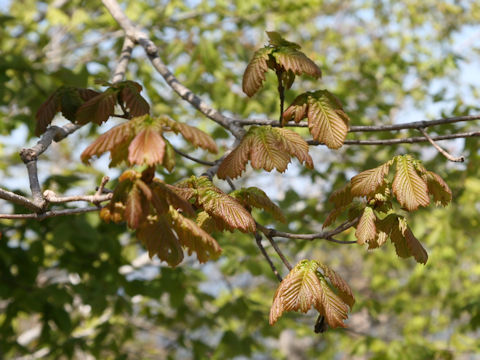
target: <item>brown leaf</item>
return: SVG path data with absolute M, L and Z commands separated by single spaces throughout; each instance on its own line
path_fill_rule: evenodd
M 360 244 L 368 243 L 375 240 L 377 233 L 375 223 L 376 219 L 376 215 L 371 207 L 367 206 L 364 210 L 362 215 L 357 225 L 355 235 L 357 238 L 357 242 Z
M 125 218 L 128 226 L 132 229 L 137 229 L 143 221 L 144 222 L 148 213 L 148 203 L 142 195 L 141 191 L 135 183 L 128 195 L 127 200 L 125 206 Z
M 142 88 L 139 84 L 132 81 L 126 81 L 120 92 L 121 99 L 124 102 L 129 113 L 132 117 L 136 117 L 144 115 L 150 113 L 150 107 L 146 100 L 140 95 Z
M 352 306 L 354 302 L 353 296 L 347 284 L 332 270 L 327 267 L 320 264 L 316 261 L 302 260 L 289 273 L 280 284 L 275 294 L 270 313 L 270 323 L 272 326 L 285 311 L 300 311 L 305 313 L 313 306 L 324 316 L 331 327 L 345 327 L 342 320 L 346 319 L 349 308 L 342 298 L 345 298 Z M 333 284 L 336 284 L 341 295 L 337 295 L 331 288 L 322 274 L 317 271 L 320 266 Z
M 101 135 L 91 144 L 85 149 L 81 155 L 81 160 L 86 164 L 90 158 L 94 156 L 99 156 L 106 152 L 117 148 L 123 143 L 128 143 L 133 135 L 133 129 L 130 122 L 126 122 L 121 124 L 114 127 L 105 133 Z
M 273 48 L 269 47 L 265 47 L 260 49 L 255 52 L 246 69 L 243 76 L 242 87 L 243 92 L 251 98 L 261 87 L 266 78 L 265 73 L 267 72 L 268 68 L 267 62 L 269 58 L 269 56 L 272 52 Z
M 314 140 L 323 143 L 332 149 L 338 149 L 343 145 L 348 131 L 349 121 L 349 117 L 344 111 L 338 99 L 332 94 L 326 90 L 321 90 L 313 93 L 308 97 L 308 126 Z
M 407 248 L 409 252 L 415 259 L 418 263 L 426 264 L 428 259 L 428 255 L 426 251 L 418 240 L 414 235 L 411 230 L 408 226 L 404 218 L 399 218 L 399 226 L 405 239 Z
M 321 78 L 321 71 L 319 67 L 310 59 L 302 52 L 296 49 L 287 46 L 283 47 L 277 48 L 273 55 L 277 63 L 282 66 L 285 71 L 290 71 L 297 75 L 307 74 L 315 78 Z
M 283 222 L 287 222 L 280 208 L 270 200 L 264 191 L 258 188 L 254 187 L 250 187 L 248 188 L 243 188 L 236 190 L 229 194 L 231 196 L 236 199 L 245 207 L 249 206 L 257 208 L 262 209 L 272 214 L 277 220 Z
M 284 172 L 289 164 L 291 156 L 295 156 L 309 168 L 313 168 L 313 162 L 308 152 L 308 145 L 298 134 L 291 130 L 283 128 L 273 128 L 269 126 L 251 127 L 240 143 L 223 161 L 220 165 L 217 175 L 220 179 L 225 179 L 226 177 L 235 178 L 241 175 L 244 170 L 249 159 L 253 168 L 269 171 L 275 169 L 280 172 Z
M 210 259 L 216 259 L 220 255 L 222 250 L 215 239 L 214 239 L 194 222 L 189 219 L 184 217 L 170 206 L 169 215 L 172 222 L 172 226 L 177 234 L 182 245 L 187 247 L 189 255 L 195 252 L 200 263 L 204 263 Z
M 168 126 L 176 133 L 180 133 L 186 140 L 196 147 L 202 148 L 212 153 L 217 153 L 218 149 L 214 141 L 211 136 L 197 128 L 186 124 L 174 121 L 174 120 L 169 119 Z
M 352 308 L 355 302 L 355 299 L 351 290 L 347 283 L 343 279 L 340 275 L 339 275 L 332 269 L 326 265 L 319 263 L 319 266 L 322 270 L 325 277 L 329 279 L 333 286 L 337 289 L 342 300 L 351 308 Z
M 38 137 L 45 132 L 47 128 L 51 123 L 56 113 L 60 111 L 61 106 L 60 105 L 60 100 L 58 96 L 57 92 L 54 92 L 39 108 L 36 114 L 36 128 L 35 133 Z
M 129 153 L 128 160 L 131 164 L 151 166 L 162 163 L 165 152 L 165 142 L 160 134 L 152 128 L 146 128 L 136 135 L 130 144 L 128 150 Z
M 452 198 L 452 193 L 449 187 L 443 179 L 437 174 L 431 171 L 427 171 L 425 179 L 427 183 L 428 191 L 433 197 L 433 200 L 438 207 L 439 205 L 446 206 L 451 202 Z
M 137 238 L 140 239 L 147 249 L 151 259 L 156 254 L 160 260 L 167 262 L 169 266 L 174 267 L 180 263 L 184 259 L 183 251 L 180 244 L 165 218 L 162 216 L 155 222 L 146 222 L 136 231 Z
M 390 161 L 378 167 L 364 171 L 355 176 L 351 180 L 351 194 L 354 196 L 371 196 L 377 192 L 385 182 L 385 178 L 388 174 L 392 162 Z
M 109 87 L 105 92 L 98 95 L 92 98 L 81 105 L 78 109 L 76 113 L 76 122 L 82 125 L 91 122 L 93 122 L 99 125 L 108 120 L 109 117 L 114 115 L 114 107 L 117 102 L 118 91 Z

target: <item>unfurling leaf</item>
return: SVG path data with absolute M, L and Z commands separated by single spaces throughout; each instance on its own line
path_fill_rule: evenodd
M 355 235 L 359 244 L 369 243 L 375 240 L 377 234 L 376 225 L 375 227 L 376 216 L 372 208 L 367 205 L 364 210 L 362 215 L 357 225 Z
M 162 215 L 157 221 L 144 223 L 137 231 L 136 234 L 137 238 L 142 241 L 148 251 L 150 258 L 157 254 L 159 259 L 168 263 L 168 265 L 174 267 L 182 261 L 184 257 L 183 251 L 179 242 L 166 219 Z
M 126 122 L 116 126 L 111 129 L 105 133 L 101 135 L 91 144 L 85 149 L 81 155 L 81 160 L 86 164 L 92 156 L 99 156 L 108 151 L 112 152 L 113 149 L 118 149 L 121 144 L 128 145 L 134 136 L 134 129 L 132 126 L 132 122 Z M 113 153 L 111 157 L 113 163 Z M 125 147 L 128 149 L 128 146 Z
M 292 119 L 297 123 L 307 116 L 309 130 L 314 140 L 323 143 L 332 149 L 338 149 L 343 145 L 348 131 L 349 121 L 349 117 L 344 111 L 340 102 L 335 96 L 326 90 L 321 90 L 313 92 L 309 92 L 299 95 L 286 110 L 283 115 L 283 122 L 285 123 Z
M 139 94 L 142 90 L 142 86 L 135 82 L 127 80 L 113 85 L 120 88 L 120 99 L 124 102 L 130 116 L 135 117 L 141 116 L 150 113 L 150 107 L 146 100 Z
M 128 160 L 130 164 L 145 165 L 151 166 L 157 164 L 162 164 L 165 152 L 165 143 L 161 135 L 153 129 L 147 128 L 136 135 L 134 139 L 131 142 L 128 148 Z
M 266 47 L 258 50 L 255 52 L 246 69 L 243 76 L 242 89 L 244 93 L 251 97 L 261 88 L 264 81 L 266 77 L 265 74 L 268 69 L 267 61 L 269 60 L 269 55 L 273 50 L 273 48 Z
M 378 167 L 364 171 L 355 176 L 351 180 L 351 192 L 353 196 L 371 196 L 377 192 L 385 182 L 385 178 L 388 174 L 390 166 L 392 162 L 390 161 Z
M 98 92 L 88 89 L 77 88 L 68 86 L 63 86 L 59 88 L 41 105 L 36 114 L 36 122 L 37 122 L 35 134 L 39 136 L 46 131 L 46 129 L 51 123 L 57 112 L 61 111 L 63 116 L 72 122 L 75 122 L 76 118 L 76 112 L 83 103 L 98 95 Z
M 169 129 L 177 134 L 179 133 L 189 142 L 194 146 L 202 148 L 212 153 L 217 153 L 218 149 L 214 141 L 211 136 L 201 130 L 197 128 L 184 123 L 177 122 L 165 116 L 160 118 L 160 119 Z
M 430 201 L 428 194 L 428 188 L 426 182 L 418 174 L 413 164 L 412 158 L 409 156 L 401 156 L 397 158 L 396 171 L 392 186 L 393 192 L 400 204 L 409 211 L 417 210 L 419 206 L 428 206 Z
M 266 32 L 270 40 L 270 44 L 256 51 L 249 63 L 244 73 L 242 84 L 242 90 L 250 97 L 254 95 L 261 87 L 266 78 L 265 74 L 269 68 L 281 74 L 281 80 L 285 88 L 289 89 L 294 81 L 296 75 L 306 74 L 316 78 L 321 77 L 321 71 L 319 67 L 300 50 L 300 45 L 288 41 L 282 38 L 278 32 Z
M 233 178 L 239 177 L 245 168 L 249 159 L 253 168 L 269 171 L 276 169 L 280 172 L 284 172 L 288 165 L 292 156 L 295 156 L 300 162 L 305 163 L 307 167 L 313 168 L 313 161 L 308 153 L 308 144 L 298 134 L 291 130 L 283 128 L 273 128 L 269 126 L 251 127 L 240 143 L 223 161 L 220 165 L 217 175 L 219 178 L 224 179 L 228 177 Z
M 250 187 L 248 188 L 243 188 L 236 190 L 229 194 L 231 196 L 238 200 L 243 206 L 248 207 L 246 206 L 262 209 L 272 214 L 276 220 L 283 222 L 287 222 L 280 208 L 270 200 L 264 191 L 258 188 L 254 187 Z
M 246 233 L 256 232 L 256 223 L 251 215 L 242 205 L 242 204 L 213 185 L 213 183 L 205 176 L 197 177 L 193 176 L 188 179 L 176 184 L 175 192 L 180 196 L 184 197 L 186 200 L 193 201 L 196 207 L 205 210 L 215 221 L 217 229 L 221 231 L 226 230 L 232 231 L 236 229 Z
M 281 47 L 272 54 L 276 61 L 286 72 L 290 71 L 296 75 L 300 75 L 305 74 L 309 75 L 315 78 L 321 77 L 321 71 L 319 67 L 301 51 L 294 49 L 290 47 Z
M 427 183 L 428 191 L 433 197 L 434 202 L 438 207 L 438 205 L 447 206 L 452 199 L 452 193 L 449 187 L 443 179 L 437 174 L 431 171 L 427 171 L 424 178 Z
M 129 165 L 145 165 L 149 166 L 160 165 L 164 165 L 170 172 L 175 164 L 174 151 L 171 145 L 163 136 L 164 131 L 173 131 L 182 133 L 187 140 L 192 142 L 196 146 L 202 147 L 210 151 L 216 151 L 216 145 L 209 135 L 200 130 L 185 124 L 181 124 L 174 121 L 167 117 L 154 118 L 147 115 L 143 115 L 132 119 L 120 125 L 114 127 L 100 136 L 89 146 L 85 150 L 81 156 L 83 162 L 87 162 L 92 156 L 98 156 L 110 150 L 111 156 L 111 161 L 110 166 L 116 165 L 126 160 Z
M 348 317 L 347 313 L 354 303 L 354 299 L 350 289 L 343 279 L 331 269 L 326 266 L 321 264 L 316 261 L 302 260 L 289 273 L 280 284 L 275 294 L 270 314 L 270 323 L 272 326 L 285 311 L 300 311 L 305 313 L 313 307 L 322 315 L 324 316 L 329 326 L 333 328 L 340 327 L 345 327 L 344 320 Z M 331 285 L 327 282 L 326 278 L 330 279 Z M 321 268 L 324 274 L 317 270 Z
M 194 252 L 195 252 L 200 263 L 208 261 L 210 259 L 216 259 L 220 255 L 222 250 L 216 241 L 206 232 L 202 229 L 193 221 L 184 217 L 170 206 L 169 215 L 171 219 L 173 228 L 177 234 L 181 244 L 187 248 L 190 256 Z
M 78 109 L 76 113 L 76 122 L 82 125 L 93 122 L 99 125 L 108 120 L 109 117 L 114 115 L 114 108 L 117 101 L 117 91 L 111 88 L 109 88 L 104 92 L 92 98 L 81 105 Z

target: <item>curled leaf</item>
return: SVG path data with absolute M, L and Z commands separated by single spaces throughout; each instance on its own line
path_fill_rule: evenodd
M 283 214 L 280 208 L 270 200 L 264 191 L 258 188 L 254 187 L 247 188 L 243 188 L 236 190 L 229 194 L 231 196 L 238 200 L 242 205 L 262 209 L 266 211 L 271 213 L 277 220 L 282 222 L 286 222 L 285 216 Z
M 265 74 L 268 69 L 267 61 L 269 60 L 269 55 L 272 53 L 273 49 L 269 47 L 265 47 L 260 49 L 255 52 L 246 69 L 243 76 L 242 89 L 244 93 L 251 97 L 261 88 L 264 81 L 266 77 Z

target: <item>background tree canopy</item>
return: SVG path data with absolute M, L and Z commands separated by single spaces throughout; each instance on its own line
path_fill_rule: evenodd
M 111 15 L 113 1 L 57 0 L 49 2 L 0 0 L 0 210 L 0 358 L 148 359 L 270 359 L 364 359 L 470 359 L 480 352 L 480 246 L 478 240 L 480 201 L 479 133 L 480 45 L 480 5 L 479 1 L 363 1 L 261 1 L 257 0 L 227 1 L 123 1 L 120 8 L 158 48 L 159 58 L 182 84 L 223 115 L 210 114 L 216 123 L 183 100 L 162 77 L 153 52 L 145 53 L 143 40 L 133 47 L 130 61 L 125 31 L 131 31 Z M 187 255 L 175 269 L 148 254 L 148 237 L 127 229 L 125 225 L 101 221 L 97 210 L 66 216 L 52 216 L 91 205 L 63 202 L 55 205 L 54 196 L 94 195 L 105 174 L 113 180 L 105 188 L 114 190 L 127 163 L 110 169 L 107 155 L 83 164 L 79 156 L 100 134 L 125 121 L 117 117 L 100 126 L 90 123 L 77 130 L 64 116 L 56 116 L 52 125 L 68 127 L 72 133 L 61 141 L 53 142 L 38 160 L 38 177 L 42 191 L 51 189 L 49 217 L 38 204 L 46 199 L 32 197 L 28 173 L 18 151 L 37 144 L 35 113 L 61 85 L 105 92 L 108 86 L 95 80 L 111 81 L 118 63 L 129 63 L 126 74 L 116 76 L 139 83 L 151 114 L 162 115 L 205 131 L 216 141 L 214 145 L 199 139 L 167 118 L 162 124 L 172 130 L 164 137 L 175 149 L 157 169 L 157 177 L 168 185 L 184 181 L 183 189 L 196 189 L 198 198 L 194 205 L 208 209 L 209 199 L 201 200 L 200 191 L 213 191 L 210 185 L 186 179 L 204 174 L 219 157 L 236 146 L 250 123 L 276 124 L 280 115 L 276 72 L 267 70 L 263 87 L 251 98 L 242 93 L 242 76 L 255 51 L 270 42 L 265 30 L 279 32 L 284 38 L 301 45 L 301 51 L 322 69 L 322 78 L 297 76 L 290 90 L 285 90 L 285 109 L 303 92 L 326 88 L 340 100 L 352 126 L 377 126 L 456 117 L 466 121 L 444 122 L 427 130 L 432 137 L 460 133 L 457 139 L 438 143 L 451 154 L 465 156 L 465 163 L 450 162 L 427 142 L 420 124 L 404 130 L 348 132 L 344 146 L 334 151 L 323 145 L 308 147 L 315 169 L 307 169 L 294 159 L 285 173 L 258 171 L 249 166 L 233 183 L 236 188 L 260 187 L 281 210 L 288 221 L 281 223 L 275 211 L 251 210 L 255 221 L 276 231 L 274 243 L 240 230 L 211 233 L 224 252 L 216 259 L 200 265 L 201 253 Z M 425 168 L 439 174 L 450 187 L 454 198 L 448 207 L 426 207 L 409 214 L 399 209 L 429 255 L 426 265 L 396 256 L 402 252 L 390 242 L 371 252 L 357 242 L 356 230 L 351 227 L 334 238 L 308 240 L 276 236 L 281 232 L 300 234 L 318 233 L 335 204 L 327 201 L 332 192 L 343 187 L 353 176 L 406 153 L 422 161 Z M 343 328 L 330 329 L 320 335 L 312 332 L 318 313 L 286 313 L 271 327 L 268 316 L 278 280 L 257 244 L 262 245 L 282 278 L 290 274 L 273 246 L 278 246 L 293 265 L 306 258 L 331 267 L 350 285 L 356 301 Z M 121 91 L 125 103 L 137 94 L 135 85 L 123 83 L 106 91 Z M 214 176 L 213 184 L 225 192 L 230 192 L 229 183 Z M 246 121 L 226 128 L 218 125 L 226 117 Z M 287 127 L 306 139 L 312 139 L 306 127 Z M 423 142 L 404 143 L 387 140 L 420 137 Z M 130 163 L 146 161 L 141 155 L 128 157 Z M 176 217 L 177 233 L 187 225 Z M 136 217 L 126 219 L 131 228 L 139 221 Z M 216 144 L 220 154 L 206 152 Z M 380 141 L 380 145 L 365 145 L 370 140 Z M 33 212 L 37 219 L 21 218 Z M 128 94 L 117 86 L 131 87 Z M 12 199 L 11 192 L 25 197 Z

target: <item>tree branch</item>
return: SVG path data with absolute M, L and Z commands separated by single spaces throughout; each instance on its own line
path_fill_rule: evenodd
M 37 205 L 27 198 L 23 196 L 14 193 L 0 188 L 0 198 L 9 201 L 23 206 L 29 209 L 34 211 L 38 211 L 39 210 L 37 206 Z
M 178 154 L 188 159 L 201 164 L 209 166 L 213 166 L 217 163 L 213 162 L 207 161 L 193 157 L 187 154 L 172 146 L 173 150 Z
M 282 261 L 289 271 L 291 271 L 293 267 L 292 266 L 274 240 L 272 236 L 265 235 L 278 255 Z
M 360 140 L 346 140 L 343 145 L 393 145 L 407 143 L 415 143 L 428 142 L 429 140 L 423 136 L 421 137 L 413 137 L 392 139 Z M 480 137 L 480 131 L 473 131 L 469 132 L 466 132 L 454 134 L 432 136 L 431 139 L 435 141 L 447 140 L 452 139 L 461 138 L 476 137 Z M 309 140 L 306 142 L 310 145 L 323 145 L 323 144 L 314 140 Z
M 265 258 L 269 264 L 273 272 L 277 278 L 280 283 L 282 279 L 282 278 L 272 261 L 269 256 L 265 249 L 261 243 L 262 239 L 262 236 L 257 232 L 256 231 L 255 236 L 256 242 L 262 254 Z
M 124 78 L 127 70 L 128 64 L 131 58 L 132 51 L 135 44 L 130 38 L 126 36 L 123 44 L 119 59 L 112 78 L 112 82 L 115 83 L 122 81 Z
M 378 125 L 356 126 L 352 126 L 349 128 L 349 132 L 371 132 L 394 131 L 409 129 L 413 129 L 426 128 L 432 126 L 469 121 L 478 120 L 480 119 L 480 115 L 469 115 L 465 116 L 443 118 L 432 120 L 426 120 L 390 125 Z M 242 126 L 249 125 L 262 125 L 279 126 L 277 120 L 263 119 L 248 119 L 244 120 L 238 119 L 237 123 Z M 294 127 L 308 127 L 307 123 L 296 124 L 293 122 L 289 122 L 283 126 Z
M 236 124 L 235 119 L 230 118 L 225 116 L 210 106 L 188 88 L 178 81 L 178 79 L 171 73 L 158 54 L 158 49 L 154 43 L 150 40 L 147 34 L 136 26 L 125 14 L 116 0 L 101 0 L 115 20 L 119 25 L 133 41 L 139 43 L 144 49 L 153 66 L 164 79 L 171 88 L 183 99 L 188 102 L 199 111 L 207 117 L 216 122 L 231 132 L 236 138 L 240 138 L 244 135 L 245 131 L 242 127 Z
M 298 234 L 283 232 L 271 228 L 267 228 L 257 223 L 257 228 L 261 231 L 268 237 L 282 237 L 286 238 L 307 240 L 322 239 L 338 243 L 345 243 L 349 244 L 351 243 L 355 243 L 355 241 L 351 242 L 342 242 L 338 240 L 333 239 L 332 237 L 356 225 L 360 218 L 356 218 L 356 219 L 349 221 L 343 223 L 333 230 L 310 234 Z
M 430 136 L 425 130 L 424 128 L 420 127 L 418 130 L 422 133 L 427 140 L 431 143 L 434 148 L 446 158 L 451 161 L 454 162 L 464 162 L 465 158 L 462 156 L 458 157 L 454 157 L 445 150 L 438 145 Z
M 77 214 L 90 212 L 97 211 L 101 210 L 101 207 L 89 207 L 85 208 L 81 208 L 67 209 L 55 210 L 47 211 L 43 213 L 16 214 L 0 214 L 0 219 L 31 219 L 42 220 L 46 218 L 54 217 L 58 216 L 67 215 Z

